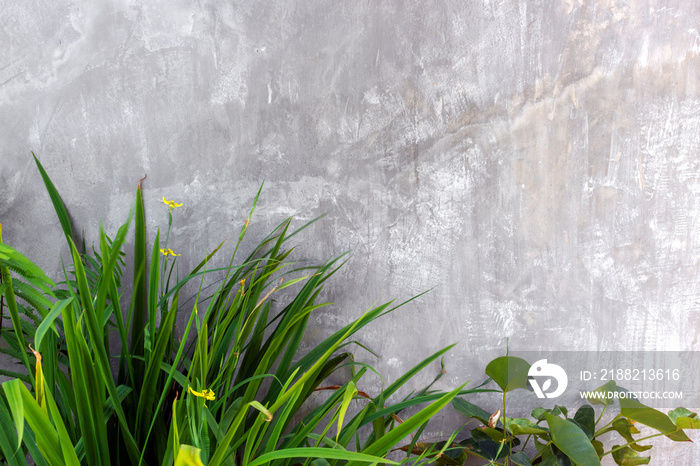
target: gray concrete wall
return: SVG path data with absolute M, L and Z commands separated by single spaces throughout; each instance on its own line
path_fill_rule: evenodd
M 326 292 L 339 306 L 317 318 L 319 334 L 336 328 L 379 299 L 404 298 L 434 286 L 433 292 L 362 335 L 363 341 L 383 356 L 375 366 L 391 380 L 429 353 L 453 342 L 459 343 L 446 359 L 445 387 L 481 377 L 486 355 L 505 348 L 506 337 L 514 349 L 687 350 L 699 348 L 700 138 L 700 3 L 688 1 L 493 0 L 425 2 L 285 1 L 3 1 L 0 10 L 0 213 L 4 238 L 59 277 L 63 239 L 29 151 L 35 151 L 55 181 L 74 220 L 92 241 L 101 218 L 112 233 L 127 215 L 137 181 L 143 176 L 150 233 L 166 221 L 161 195 L 185 203 L 176 213 L 172 245 L 192 265 L 223 239 L 235 237 L 257 187 L 265 178 L 265 189 L 251 231 L 257 234 L 297 210 L 300 222 L 325 212 L 329 215 L 306 233 L 299 255 L 318 260 L 351 249 L 354 257 Z M 692 464 L 693 447 L 677 447 L 678 464 Z

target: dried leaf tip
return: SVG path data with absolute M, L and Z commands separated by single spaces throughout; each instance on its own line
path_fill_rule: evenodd
M 34 355 L 37 360 L 37 363 L 40 363 L 42 359 L 42 357 L 40 353 L 32 348 L 31 344 L 28 345 L 28 346 L 31 351 L 32 351 Z

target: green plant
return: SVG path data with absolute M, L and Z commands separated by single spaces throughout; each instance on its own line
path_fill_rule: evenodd
M 234 260 L 253 214 L 260 190 L 242 227 L 227 267 L 208 269 L 207 265 L 222 243 L 184 277 L 178 276 L 177 257 L 168 243 L 176 203 L 168 200 L 168 229 L 163 242 L 158 231 L 149 252 L 146 245 L 146 232 L 141 181 L 137 187 L 135 207 L 127 220 L 111 238 L 100 227 L 98 248 L 78 247 L 66 209 L 53 183 L 35 157 L 70 249 L 72 267 L 64 267 L 64 281 L 57 285 L 18 250 L 0 242 L 1 294 L 13 325 L 1 334 L 8 347 L 2 351 L 16 358 L 24 369 L 9 373 L 14 379 L 4 383 L 0 399 L 0 450 L 9 465 L 24 465 L 28 453 L 38 465 L 104 465 L 115 464 L 186 465 L 351 465 L 372 462 L 395 463 L 384 458 L 403 439 L 418 429 L 417 439 L 431 417 L 460 394 L 472 392 L 459 387 L 448 393 L 431 390 L 432 384 L 394 404 L 387 403 L 415 374 L 442 357 L 449 347 L 434 353 L 373 397 L 362 391 L 372 367 L 355 361 L 348 349 L 356 331 L 398 308 L 390 302 L 376 306 L 308 351 L 301 351 L 301 343 L 311 314 L 329 304 L 317 302 L 325 281 L 343 264 L 343 255 L 318 266 L 297 266 L 287 258 L 291 251 L 286 242 L 310 224 L 290 232 L 292 218 L 284 220 L 238 264 Z M 132 223 L 134 231 L 133 288 L 122 284 L 125 264 L 123 249 Z M 400 461 L 428 462 L 442 453 L 437 446 Z M 333 374 L 349 374 L 341 386 L 321 387 L 322 382 Z M 198 291 L 189 301 L 181 298 L 185 284 L 198 283 Z M 316 391 L 330 394 L 324 402 L 310 408 L 309 398 Z M 426 406 L 399 423 L 400 412 L 419 405 Z M 181 334 L 176 327 L 179 312 L 187 319 Z M 272 297 L 292 296 L 273 308 Z M 223 279 L 205 283 L 212 272 L 223 275 Z M 285 287 L 295 292 L 279 295 Z M 366 436 L 358 433 L 366 425 Z
M 502 395 L 502 406 L 493 414 L 457 396 L 452 402 L 455 409 L 469 418 L 477 420 L 483 424 L 471 430 L 471 438 L 451 444 L 445 464 L 457 464 L 451 459 L 464 457 L 468 454 L 487 460 L 490 465 L 599 466 L 603 457 L 610 455 L 618 465 L 630 466 L 650 463 L 650 457 L 638 455 L 653 447 L 639 443 L 660 436 L 665 436 L 675 441 L 690 441 L 683 429 L 700 429 L 700 421 L 697 415 L 683 408 L 673 409 L 668 415 L 640 403 L 632 398 L 616 397 L 612 394 L 626 391 L 612 380 L 596 390 L 600 396 L 593 396 L 588 399 L 590 403 L 604 406 L 598 415 L 591 405 L 585 404 L 577 409 L 572 418 L 567 408 L 559 406 L 549 409 L 537 408 L 531 412 L 532 419 L 507 417 L 506 393 L 513 390 L 528 388 L 528 375 L 531 365 L 523 359 L 510 356 L 495 358 L 487 366 L 485 372 L 498 386 Z M 606 410 L 618 400 L 621 412 L 602 426 L 602 420 Z M 623 441 L 606 450 L 603 441 L 609 441 L 607 434 L 617 433 Z M 635 426 L 636 422 L 657 431 L 650 435 L 634 438 L 640 432 Z M 425 448 L 436 448 L 431 443 Z

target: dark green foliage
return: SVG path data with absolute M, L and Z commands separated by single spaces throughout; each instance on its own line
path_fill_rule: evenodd
M 137 185 L 135 210 L 111 239 L 101 228 L 97 248 L 76 247 L 69 216 L 53 183 L 35 158 L 64 232 L 73 261 L 57 286 L 34 264 L 0 239 L 1 293 L 13 327 L 1 331 L 8 348 L 2 350 L 22 363 L 16 372 L 4 372 L 28 382 L 29 389 L 17 379 L 4 383 L 0 398 L 0 449 L 9 464 L 23 464 L 27 453 L 39 464 L 251 465 L 394 463 L 383 458 L 414 431 L 422 432 L 430 418 L 460 394 L 470 393 L 460 387 L 448 393 L 434 391 L 429 386 L 392 405 L 386 401 L 417 373 L 440 359 L 447 349 L 434 353 L 375 396 L 366 394 L 377 381 L 369 379 L 370 367 L 356 362 L 348 350 L 354 333 L 401 306 L 385 303 L 371 309 L 306 352 L 300 349 L 311 313 L 324 312 L 328 303 L 318 301 L 323 286 L 344 262 L 343 255 L 313 267 L 297 267 L 290 259 L 289 239 L 310 224 L 292 231 L 292 218 L 284 220 L 240 262 L 235 259 L 260 195 L 260 190 L 241 229 L 227 268 L 208 269 L 208 260 L 221 249 L 221 244 L 183 278 L 176 271 L 177 256 L 168 244 L 175 203 L 168 200 L 168 230 L 162 245 L 160 231 L 148 250 L 142 184 Z M 449 442 L 408 454 L 403 461 L 425 463 L 443 455 L 457 461 Z M 133 223 L 134 231 L 133 288 L 123 285 L 125 240 Z M 350 373 L 342 386 L 322 386 L 326 378 Z M 199 284 L 199 292 L 189 300 L 181 296 L 187 283 Z M 308 403 L 318 389 L 330 396 L 317 406 Z M 419 412 L 398 423 L 400 412 L 421 404 Z M 212 271 L 225 275 L 222 281 L 208 283 Z M 175 326 L 181 313 L 187 321 L 183 329 Z M 110 333 L 118 335 L 118 344 L 110 348 Z M 357 433 L 365 425 L 373 427 L 363 436 Z M 294 292 L 279 295 L 287 287 Z

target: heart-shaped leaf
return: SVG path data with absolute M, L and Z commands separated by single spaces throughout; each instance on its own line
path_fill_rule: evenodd
M 568 421 L 547 413 L 545 417 L 549 427 L 553 444 L 579 466 L 600 466 L 600 461 L 595 449 L 586 435 L 579 427 Z
M 595 404 L 601 404 L 607 406 L 613 404 L 615 399 L 614 394 L 616 392 L 622 391 L 613 380 L 612 380 L 594 390 L 593 389 L 593 393 L 586 397 L 590 403 Z
M 692 412 L 685 408 L 680 407 L 673 410 L 669 412 L 669 417 L 675 424 L 678 428 L 683 429 L 700 429 L 700 419 L 697 414 Z
M 686 408 L 680 407 L 673 410 L 669 411 L 668 415 L 671 420 L 675 423 L 676 419 L 682 417 L 697 418 L 697 414 L 692 412 Z
M 527 389 L 528 387 L 527 381 L 530 364 L 522 358 L 508 356 L 504 356 L 492 360 L 487 366 L 485 370 L 486 375 L 492 378 L 505 393 L 518 388 Z

